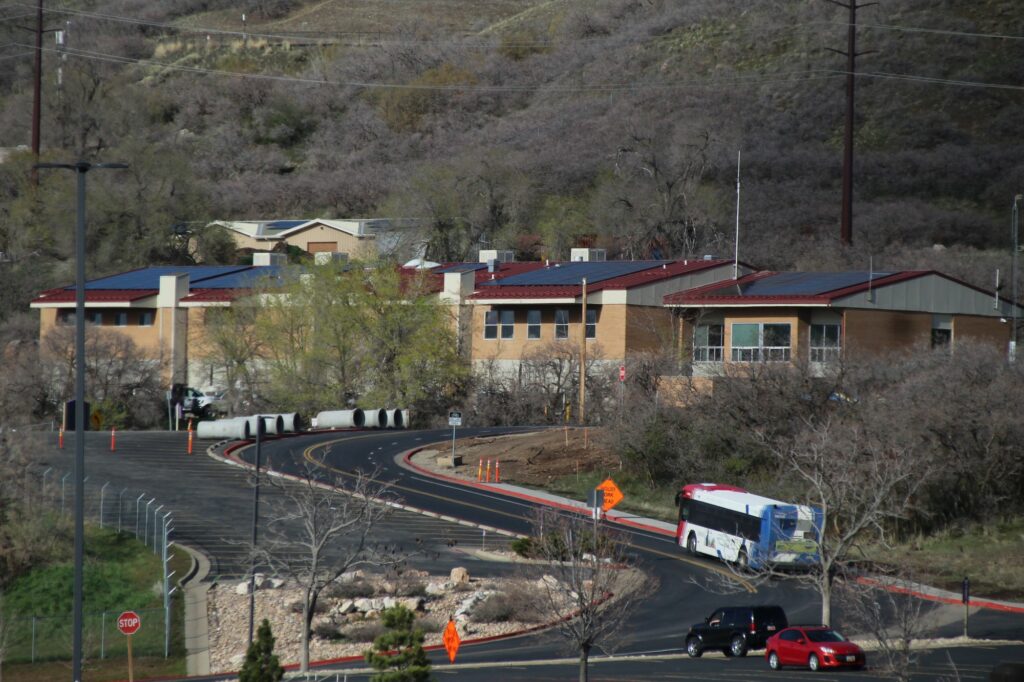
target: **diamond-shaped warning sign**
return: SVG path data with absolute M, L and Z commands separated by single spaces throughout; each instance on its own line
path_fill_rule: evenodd
M 608 478 L 595 488 L 604 492 L 602 510 L 607 511 L 615 507 L 625 497 L 612 479 Z

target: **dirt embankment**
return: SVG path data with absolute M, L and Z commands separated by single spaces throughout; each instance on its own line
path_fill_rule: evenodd
M 619 470 L 621 461 L 608 444 L 606 435 L 601 429 L 561 428 L 521 434 L 463 439 L 456 440 L 456 455 L 461 456 L 463 464 L 455 469 L 455 475 L 476 481 L 480 467 L 486 470 L 489 461 L 492 481 L 499 464 L 501 482 L 536 487 L 544 487 L 555 479 L 581 472 Z M 449 463 L 451 452 L 449 441 L 447 448 L 441 443 L 431 445 L 430 450 L 417 457 L 417 463 L 435 467 L 451 476 L 452 470 Z M 439 467 L 435 459 L 443 462 Z

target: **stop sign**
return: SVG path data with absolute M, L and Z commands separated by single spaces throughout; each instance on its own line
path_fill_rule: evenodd
M 133 611 L 124 611 L 117 619 L 117 627 L 124 635 L 131 635 L 137 632 L 141 626 L 141 620 L 137 613 Z

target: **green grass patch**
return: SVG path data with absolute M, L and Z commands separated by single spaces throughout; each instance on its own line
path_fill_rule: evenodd
M 1015 518 L 1000 522 L 961 529 L 957 528 L 946 530 L 929 537 L 917 537 L 891 548 L 872 547 L 867 550 L 868 556 L 883 563 L 908 567 L 917 581 L 959 593 L 962 579 L 966 576 L 971 580 L 972 596 L 1000 599 L 1019 600 L 1024 598 L 1024 573 L 1019 569 L 1024 563 L 1024 518 Z
M 574 474 L 554 478 L 542 488 L 548 492 L 585 502 L 589 492 L 607 478 L 612 478 L 625 497 L 615 509 L 619 511 L 625 511 L 671 523 L 677 521 L 677 513 L 673 498 L 679 487 L 672 485 L 651 487 L 644 481 L 624 471 L 609 471 L 581 472 L 578 476 Z
M 153 674 L 176 674 L 184 671 L 183 605 L 180 591 L 172 596 L 170 658 L 163 660 L 165 636 L 165 613 L 163 606 L 160 557 L 132 536 L 93 526 L 86 526 L 83 584 L 83 641 L 85 656 L 98 672 L 109 668 L 109 675 L 89 675 L 88 679 L 116 679 L 124 677 L 123 665 L 118 666 L 117 661 L 127 656 L 127 640 L 116 628 L 116 618 L 124 610 L 135 610 L 142 618 L 142 627 L 133 638 L 133 649 L 138 657 L 154 657 Z M 4 608 L 12 628 L 8 636 L 7 662 L 19 670 L 32 669 L 32 675 L 21 679 L 54 679 L 65 676 L 48 677 L 44 671 L 48 662 L 65 661 L 56 665 L 66 667 L 71 655 L 73 592 L 73 563 L 62 558 L 48 565 L 39 566 L 14 581 L 4 595 Z M 175 576 L 183 576 L 189 570 L 190 556 L 178 549 L 170 563 Z M 8 679 L 19 679 L 20 672 L 7 675 Z

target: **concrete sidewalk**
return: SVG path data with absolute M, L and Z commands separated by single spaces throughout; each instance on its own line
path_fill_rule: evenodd
M 399 465 L 423 475 L 465 486 L 493 492 L 589 516 L 592 510 L 583 502 L 541 491 L 503 483 L 486 483 L 444 474 L 412 462 L 413 456 L 425 448 L 417 448 L 395 457 Z M 961 604 L 961 594 L 921 584 L 878 576 L 869 576 L 857 579 L 860 583 L 879 587 L 889 591 L 907 594 L 923 599 L 948 604 Z M 607 521 L 673 538 L 677 529 L 676 525 L 626 512 L 613 510 L 607 511 L 604 517 Z M 996 610 L 1006 612 L 1024 614 L 1024 603 L 992 599 L 971 597 L 970 607 Z

